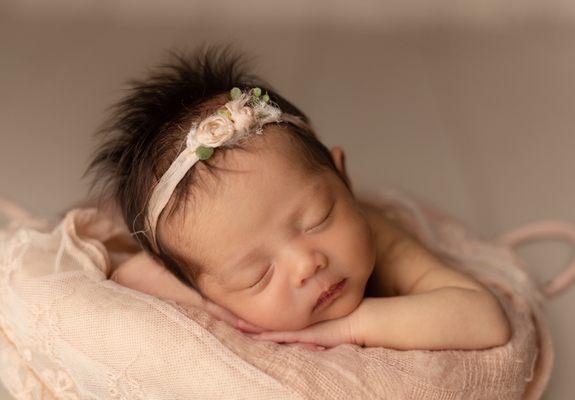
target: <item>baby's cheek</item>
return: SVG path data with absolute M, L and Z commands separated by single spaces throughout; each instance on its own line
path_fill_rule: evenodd
M 331 251 L 337 251 L 337 256 L 342 266 L 352 267 L 371 266 L 375 263 L 376 248 L 375 242 L 368 225 L 366 221 L 355 215 L 349 215 L 336 230 L 334 228 L 330 241 L 332 244 Z
M 309 325 L 309 315 L 302 311 L 298 311 L 294 305 L 290 306 L 269 300 L 262 300 L 245 310 L 242 317 L 248 321 L 265 329 L 274 330 L 296 330 L 301 329 Z

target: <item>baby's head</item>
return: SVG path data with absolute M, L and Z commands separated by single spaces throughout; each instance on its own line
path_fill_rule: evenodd
M 374 238 L 364 214 L 354 196 L 345 169 L 343 153 L 339 148 L 328 150 L 318 139 L 304 114 L 275 91 L 264 81 L 244 71 L 242 56 L 230 55 L 228 48 L 211 47 L 206 50 L 201 48 L 189 56 L 175 56 L 171 62 L 142 81 L 132 81 L 131 91 L 116 107 L 116 111 L 100 132 L 106 135 L 87 171 L 96 172 L 93 187 L 102 185 L 102 198 L 112 196 L 122 211 L 125 222 L 142 247 L 182 282 L 245 320 L 268 329 L 286 330 L 299 329 L 320 321 L 343 317 L 353 311 L 362 300 L 367 281 L 374 267 L 376 252 Z M 235 87 L 245 93 L 256 86 L 269 96 L 269 104 L 278 107 L 289 118 L 264 124 L 259 134 L 250 134 L 236 144 L 215 148 L 211 157 L 195 162 L 178 183 L 158 218 L 154 238 L 147 223 L 151 196 L 158 182 L 186 146 L 186 138 L 191 127 L 222 109 L 230 100 L 230 90 Z M 316 308 L 317 299 L 327 288 L 343 279 L 346 283 L 339 297 Z

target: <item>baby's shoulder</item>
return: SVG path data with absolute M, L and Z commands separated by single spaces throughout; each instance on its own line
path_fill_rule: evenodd
M 374 269 L 374 278 L 379 281 L 380 291 L 385 295 L 403 295 L 420 293 L 447 286 L 453 286 L 472 289 L 485 290 L 484 286 L 470 275 L 458 270 L 441 259 L 433 250 L 429 248 L 412 233 L 394 221 L 386 224 L 388 240 L 384 243 Z
M 413 294 L 425 292 L 448 286 L 479 290 L 483 291 L 487 289 L 478 281 L 473 277 L 464 272 L 457 269 L 443 260 L 430 249 L 421 242 L 412 237 L 408 237 L 402 241 L 391 256 L 389 264 L 385 266 L 386 271 L 393 281 L 395 291 L 399 294 Z

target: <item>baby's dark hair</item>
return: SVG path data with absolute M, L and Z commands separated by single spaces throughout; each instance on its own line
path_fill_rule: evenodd
M 192 259 L 166 243 L 158 234 L 157 241 L 159 250 L 155 251 L 145 231 L 146 227 L 145 220 L 148 201 L 153 188 L 182 149 L 191 124 L 211 114 L 228 100 L 227 95 L 234 86 L 244 91 L 257 86 L 284 112 L 297 116 L 303 121 L 303 125 L 283 121 L 275 124 L 283 126 L 295 148 L 300 165 L 312 172 L 331 170 L 341 179 L 350 191 L 349 183 L 336 167 L 327 148 L 319 140 L 313 129 L 307 116 L 282 96 L 265 81 L 253 74 L 247 72 L 245 56 L 232 51 L 230 45 L 202 45 L 189 53 L 171 51 L 169 60 L 150 73 L 144 80 L 128 80 L 129 87 L 126 96 L 113 106 L 111 115 L 96 133 L 102 140 L 83 175 L 93 174 L 93 179 L 89 191 L 91 196 L 99 188 L 96 198 L 99 203 L 112 201 L 117 205 L 129 230 L 146 252 L 163 265 L 184 284 L 201 292 L 197 282 L 202 269 L 201 261 Z M 177 186 L 170 202 L 164 210 L 169 218 L 182 204 L 186 205 L 201 185 L 195 165 L 188 172 Z M 219 169 L 212 161 L 215 157 L 200 162 L 213 177 Z M 216 154 L 236 149 L 246 151 L 246 147 L 241 143 L 216 149 Z

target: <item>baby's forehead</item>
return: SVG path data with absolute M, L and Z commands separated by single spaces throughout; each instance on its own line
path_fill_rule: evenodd
M 297 183 L 301 185 L 313 179 L 321 172 L 311 173 L 302 160 L 301 152 L 292 139 L 281 131 L 286 128 L 271 127 L 261 135 L 256 135 L 241 144 L 241 148 L 235 149 L 229 149 L 224 152 L 215 153 L 213 162 L 217 169 L 215 176 L 211 174 L 204 184 L 206 195 L 212 199 L 206 201 L 211 201 L 215 198 L 225 198 L 226 194 L 233 192 L 253 191 L 259 189 L 263 191 L 267 188 L 271 189 L 279 183 Z M 198 173 L 204 175 L 206 167 L 200 163 Z
M 271 217 L 268 213 L 281 213 L 286 212 L 302 203 L 311 203 L 317 195 L 330 188 L 333 182 L 328 171 L 312 173 L 282 157 L 276 157 L 270 154 L 262 156 L 263 160 L 245 163 L 231 171 L 225 170 L 218 179 L 218 184 L 195 201 L 199 202 L 195 208 L 195 217 L 197 223 L 199 218 L 212 224 L 216 222 L 228 223 L 234 217 L 258 218 L 266 216 Z

